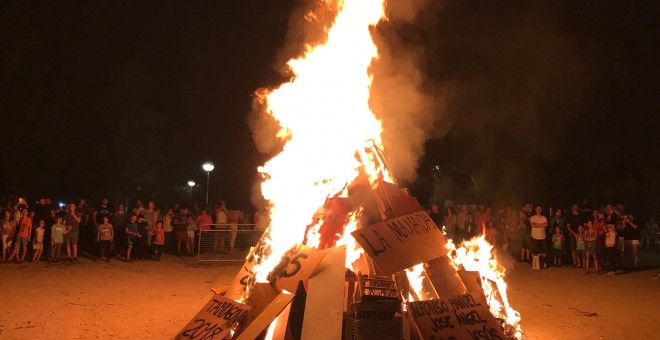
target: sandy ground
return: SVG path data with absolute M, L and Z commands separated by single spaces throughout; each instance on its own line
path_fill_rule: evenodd
M 161 262 L 141 262 L 125 263 L 116 260 L 98 263 L 81 258 L 76 264 L 48 264 L 44 263 L 0 264 L 0 339 L 171 339 L 210 298 L 210 287 L 219 286 L 230 281 L 238 270 L 238 264 L 198 264 L 194 258 L 179 258 L 165 255 Z M 522 314 L 526 339 L 657 339 L 660 335 L 660 279 L 651 279 L 660 274 L 658 267 L 616 276 L 585 274 L 582 270 L 567 268 L 552 268 L 536 272 L 522 263 L 509 272 L 509 293 L 511 302 Z M 647 255 L 646 263 L 657 262 L 659 254 Z

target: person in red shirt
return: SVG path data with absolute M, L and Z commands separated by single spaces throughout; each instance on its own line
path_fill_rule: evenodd
M 27 208 L 24 208 L 21 212 L 21 217 L 18 224 L 17 229 L 17 233 L 13 251 L 8 260 L 10 263 L 16 255 L 19 263 L 23 262 L 26 256 L 27 250 L 27 245 L 31 235 L 32 229 L 32 220 L 29 216 L 29 212 Z M 19 249 L 22 249 L 21 258 L 18 257 Z
M 151 232 L 152 238 L 152 246 L 154 253 L 154 261 L 160 261 L 161 256 L 165 242 L 165 233 L 163 227 L 163 221 L 158 221 L 155 225 Z

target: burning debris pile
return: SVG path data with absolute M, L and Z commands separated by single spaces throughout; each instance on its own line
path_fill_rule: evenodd
M 277 136 L 284 144 L 282 151 L 259 169 L 263 179 L 261 192 L 268 205 L 269 227 L 260 241 L 254 246 L 233 282 L 214 290 L 214 296 L 175 338 L 180 339 L 470 339 L 499 339 L 520 337 L 519 316 L 508 304 L 502 270 L 488 244 L 481 239 L 471 241 L 456 249 L 407 190 L 398 188 L 385 159 L 381 139 L 381 124 L 369 107 L 371 82 L 370 65 L 379 58 L 369 30 L 384 19 L 384 0 L 319 1 L 338 12 L 323 44 L 307 47 L 305 55 L 288 63 L 293 79 L 275 89 L 259 91 L 259 98 L 269 114 L 281 126 Z

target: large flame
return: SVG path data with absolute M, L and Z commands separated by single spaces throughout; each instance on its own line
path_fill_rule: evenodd
M 313 216 L 329 197 L 338 196 L 358 176 L 360 169 L 371 175 L 372 180 L 377 176 L 389 177 L 381 164 L 375 162 L 365 150 L 371 147 L 381 147 L 381 125 L 372 112 L 368 104 L 372 79 L 368 69 L 378 54 L 369 29 L 384 17 L 383 0 L 337 0 L 336 6 L 338 13 L 333 24 L 327 33 L 327 41 L 319 46 L 307 46 L 303 56 L 289 61 L 288 65 L 293 73 L 293 79 L 273 90 L 261 94 L 267 106 L 267 112 L 276 119 L 281 127 L 278 137 L 286 141 L 281 153 L 259 168 L 264 180 L 261 187 L 263 195 L 269 205 L 270 225 L 262 245 L 263 252 L 256 270 L 258 281 L 264 281 L 281 256 L 294 244 L 303 242 L 307 225 L 312 224 Z
M 306 46 L 304 55 L 288 62 L 292 75 L 292 80 L 272 90 L 264 90 L 257 92 L 268 112 L 281 126 L 278 137 L 285 142 L 282 151 L 259 169 L 263 179 L 261 190 L 268 203 L 270 224 L 255 254 L 257 262 L 254 268 L 257 281 L 264 282 L 283 254 L 293 246 L 306 240 L 308 246 L 320 247 L 319 228 L 324 222 L 317 217 L 328 198 L 346 197 L 348 187 L 363 171 L 375 188 L 378 178 L 394 182 L 379 156 L 381 148 L 381 124 L 369 108 L 370 88 L 373 80 L 368 68 L 379 57 L 369 29 L 384 18 L 384 0 L 324 0 L 323 4 L 337 9 L 336 18 L 327 32 L 327 41 L 315 46 Z M 492 313 L 517 329 L 520 316 L 508 304 L 503 268 L 499 265 L 488 243 L 481 238 L 466 243 L 455 251 L 451 258 L 457 267 L 479 271 Z M 357 228 L 362 208 L 356 207 L 349 215 L 342 235 L 338 235 L 337 245 L 347 245 L 347 268 L 358 259 L 362 250 L 349 233 Z M 418 298 L 426 298 L 422 291 L 424 265 L 420 264 L 407 272 Z M 493 288 L 489 280 L 495 282 L 497 289 Z

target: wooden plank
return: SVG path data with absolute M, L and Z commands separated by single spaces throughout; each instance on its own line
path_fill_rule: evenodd
M 467 292 L 467 288 L 461 279 L 456 270 L 450 263 L 449 257 L 443 256 L 425 263 L 424 268 L 428 279 L 432 285 L 437 295 L 441 298 L 452 296 L 456 296 Z
M 344 295 L 345 264 L 346 250 L 344 246 L 327 249 L 327 254 L 319 266 L 315 274 L 309 279 L 307 294 L 301 340 L 338 340 L 342 338 L 342 326 Z
M 402 196 L 398 195 L 399 196 L 388 196 L 388 201 L 390 202 L 394 215 L 398 217 L 410 214 L 423 209 L 415 197 Z
M 457 272 L 466 287 L 468 292 L 482 296 L 485 300 L 485 297 L 481 283 L 480 275 L 478 271 L 472 271 L 458 270 Z
M 390 275 L 420 263 L 440 257 L 447 253 L 445 246 L 446 240 L 442 232 L 435 224 L 424 210 L 411 214 L 383 221 L 354 231 L 352 235 L 376 264 L 379 275 Z
M 247 303 L 248 304 L 253 307 L 248 313 L 243 321 L 236 330 L 235 336 L 240 335 L 271 303 L 276 298 L 278 294 L 269 283 L 256 283 L 253 288 Z
M 293 294 L 285 293 L 283 292 L 276 296 L 272 301 L 250 324 L 237 338 L 237 340 L 251 340 L 256 339 L 259 334 L 267 328 L 273 321 L 287 306 L 293 298 Z
M 408 303 L 408 309 L 412 315 L 423 339 L 505 339 L 502 328 L 498 322 L 492 315 L 486 302 L 478 295 L 467 293 L 439 300 L 431 300 Z
M 252 307 L 251 306 L 238 303 L 221 295 L 215 294 L 209 301 L 178 334 L 175 339 L 179 340 L 190 339 L 200 339 L 204 338 L 209 339 L 221 339 L 227 335 L 247 314 Z

